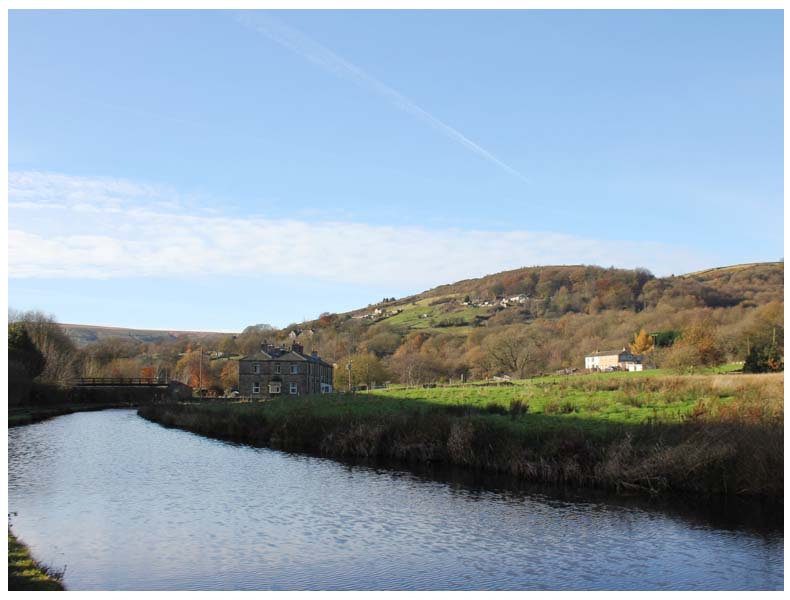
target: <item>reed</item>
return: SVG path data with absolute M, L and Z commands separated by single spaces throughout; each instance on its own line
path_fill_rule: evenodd
M 517 385 L 479 396 L 484 387 L 470 393 L 461 387 L 406 396 L 404 391 L 368 395 L 283 398 L 264 403 L 165 404 L 140 407 L 140 415 L 160 424 L 226 440 L 340 458 L 371 458 L 415 463 L 435 462 L 509 474 L 529 480 L 660 494 L 677 491 L 781 497 L 783 490 L 783 416 L 782 377 L 767 376 L 720 378 L 709 376 L 652 379 L 611 387 L 605 380 L 592 386 L 587 382 L 521 389 Z

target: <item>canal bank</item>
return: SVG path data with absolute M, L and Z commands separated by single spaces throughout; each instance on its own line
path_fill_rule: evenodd
M 29 549 L 12 534 L 9 529 L 8 536 L 8 591 L 61 591 L 65 589 L 62 584 L 63 572 L 56 572 L 42 565 L 31 556 Z
M 549 386 L 515 386 L 493 391 L 490 400 L 481 401 L 483 390 L 421 390 L 412 397 L 398 391 L 350 396 L 285 397 L 262 403 L 185 403 L 141 407 L 139 415 L 156 423 L 223 440 L 341 459 L 378 459 L 416 466 L 435 463 L 510 475 L 530 481 L 653 495 L 684 493 L 782 498 L 783 494 L 783 416 L 781 378 L 737 379 L 732 390 L 723 387 L 721 378 L 644 379 L 631 391 L 620 379 L 611 389 L 559 389 Z M 600 388 L 613 382 L 591 382 Z M 572 385 L 590 385 L 586 379 Z

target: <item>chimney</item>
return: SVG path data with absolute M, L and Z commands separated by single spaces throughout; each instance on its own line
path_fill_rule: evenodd
M 318 352 L 316 351 L 312 351 L 311 354 L 312 357 L 317 358 L 318 356 Z
M 303 351 L 303 346 L 299 344 L 295 343 L 293 343 L 291 347 L 292 352 L 300 353 L 300 355 Z

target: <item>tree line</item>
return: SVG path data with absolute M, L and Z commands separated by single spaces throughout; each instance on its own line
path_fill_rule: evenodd
M 335 366 L 335 388 L 354 386 L 391 382 L 413 385 L 435 382 L 482 379 L 500 375 L 521 378 L 563 370 L 582 369 L 586 353 L 629 347 L 655 366 L 684 370 L 736 361 L 752 372 L 783 370 L 783 266 L 774 265 L 721 273 L 712 279 L 656 278 L 643 268 L 632 271 L 594 267 L 555 267 L 525 269 L 437 288 L 408 300 L 424 299 L 442 309 L 452 310 L 452 297 L 467 302 L 483 297 L 496 298 L 518 293 L 527 295 L 532 302 L 499 309 L 475 326 L 452 326 L 418 329 L 384 320 L 374 321 L 352 318 L 351 314 L 322 313 L 316 320 L 279 329 L 265 324 L 251 325 L 237 335 L 188 335 L 157 342 L 143 342 L 129 338 L 107 338 L 78 348 L 53 318 L 39 312 L 9 313 L 9 385 L 23 388 L 35 381 L 66 386 L 74 377 L 167 377 L 220 394 L 238 387 L 238 357 L 256 353 L 264 342 L 288 347 L 295 334 L 307 353 L 314 351 Z

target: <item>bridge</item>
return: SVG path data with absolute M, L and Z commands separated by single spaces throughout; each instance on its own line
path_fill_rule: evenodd
M 72 395 L 84 402 L 101 401 L 113 402 L 118 401 L 129 402 L 135 404 L 150 402 L 187 400 L 192 398 L 193 393 L 192 388 L 176 380 L 165 377 L 83 377 L 72 380 Z
M 168 387 L 170 383 L 170 378 L 144 378 L 106 377 L 85 377 L 74 380 L 74 385 L 80 387 Z

